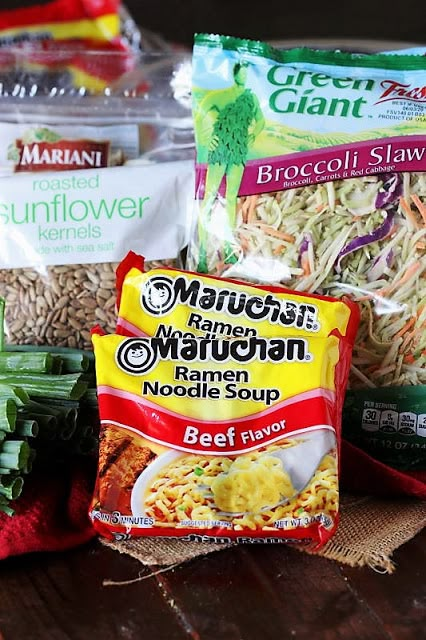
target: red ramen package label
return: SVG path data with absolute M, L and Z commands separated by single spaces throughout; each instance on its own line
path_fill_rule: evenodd
M 229 338 L 101 335 L 93 334 L 101 427 L 98 477 L 89 515 L 100 535 L 121 540 L 133 536 L 157 536 L 199 540 L 250 542 L 254 540 L 305 543 L 318 548 L 333 535 L 339 521 L 339 498 L 338 477 L 341 410 L 348 374 L 353 343 L 359 319 L 357 308 L 350 303 L 305 296 L 305 303 L 315 315 L 316 322 L 290 326 L 274 335 L 263 326 L 271 320 L 263 320 L 256 335 Z

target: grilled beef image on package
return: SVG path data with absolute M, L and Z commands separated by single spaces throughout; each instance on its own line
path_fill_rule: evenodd
M 99 500 L 102 508 L 131 514 L 130 503 L 131 492 L 138 477 L 156 455 L 150 448 L 140 445 L 130 433 L 111 425 L 103 427 L 100 437 L 99 466 Z

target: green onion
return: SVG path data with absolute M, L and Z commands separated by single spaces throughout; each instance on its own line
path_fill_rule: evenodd
M 17 407 L 15 401 L 10 398 L 3 399 L 3 397 L 0 401 L 0 430 L 7 432 L 13 432 L 15 429 L 17 414 Z
M 57 429 L 58 421 L 56 417 L 52 415 L 31 413 L 27 415 L 24 419 L 29 420 L 34 419 L 38 426 L 38 437 L 42 440 L 51 440 L 55 439 Z
M 54 368 L 55 358 L 49 352 L 27 353 L 12 353 L 2 351 L 4 352 L 0 352 L 0 373 L 51 373 Z
M 4 496 L 10 500 L 14 500 L 18 498 L 21 494 L 24 482 L 23 478 L 20 476 L 0 476 L 0 495 Z
M 195 467 L 194 471 L 195 475 L 200 476 L 204 474 L 204 470 L 203 469 L 199 467 Z
M 57 437 L 62 440 L 70 440 L 73 436 L 76 431 L 77 427 L 77 421 L 75 421 L 74 424 L 65 424 L 58 430 Z
M 60 356 L 63 362 L 63 373 L 69 373 L 88 372 L 91 362 L 89 357 L 84 353 L 69 353 L 61 352 Z
M 19 436 L 32 437 L 37 437 L 39 430 L 39 426 L 36 420 L 30 419 L 18 418 L 16 422 L 15 435 Z
M 25 390 L 19 387 L 12 386 L 4 384 L 0 384 L 0 398 L 10 398 L 16 401 L 17 406 L 22 406 L 28 403 L 31 400 Z
M 30 448 L 27 442 L 22 440 L 10 441 L 6 440 L 2 444 L 0 451 L 0 468 L 8 468 L 14 470 L 21 470 L 27 463 L 30 453 Z
M 98 402 L 97 391 L 96 387 L 93 388 L 89 387 L 86 391 L 84 395 L 82 396 L 81 401 L 83 404 L 87 405 L 91 408 L 96 409 L 98 408 Z
M 68 348 L 46 345 L 39 346 L 37 345 L 14 345 L 8 344 L 6 347 L 6 351 L 22 351 L 31 353 L 35 353 L 39 351 L 47 351 L 53 355 L 55 355 L 62 360 L 62 373 L 72 373 L 85 372 L 94 369 L 94 355 L 92 351 L 84 351 L 77 348 Z
M 53 398 L 70 399 L 80 399 L 86 391 L 88 384 L 82 380 L 82 374 L 66 374 L 62 375 L 40 374 L 16 374 L 12 375 L 4 374 L 0 374 L 0 383 L 3 383 L 21 387 L 27 392 L 30 397 L 40 397 L 49 396 Z
M 10 516 L 14 515 L 14 510 L 9 506 L 9 502 L 7 498 L 4 496 L 0 495 L 0 512 L 3 512 Z
M 30 451 L 28 459 L 26 463 L 22 468 L 20 471 L 21 471 L 21 473 L 26 475 L 30 473 L 32 471 L 33 463 L 36 457 L 37 457 L 37 453 L 35 449 L 30 449 Z

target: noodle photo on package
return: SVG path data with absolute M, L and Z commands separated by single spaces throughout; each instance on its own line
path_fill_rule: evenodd
M 336 453 L 331 451 L 325 455 L 306 487 L 296 496 L 289 477 L 278 458 L 272 456 L 278 449 L 297 445 L 297 441 L 284 441 L 236 458 L 216 456 L 212 457 L 184 454 L 163 468 L 145 492 L 143 508 L 146 514 L 154 519 L 156 526 L 163 527 L 195 526 L 208 528 L 219 524 L 224 527 L 232 525 L 236 530 L 246 528 L 251 530 L 283 527 L 286 519 L 286 528 L 291 528 L 291 519 L 298 526 L 310 524 L 314 518 L 321 518 L 331 525 L 338 510 L 338 491 Z

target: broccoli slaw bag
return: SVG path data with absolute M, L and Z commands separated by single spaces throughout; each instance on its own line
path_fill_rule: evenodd
M 98 477 L 89 517 L 100 534 L 120 540 L 133 536 L 172 536 L 189 540 L 291 542 L 322 545 L 333 535 L 338 523 L 338 476 L 341 410 L 359 311 L 353 303 L 299 294 L 296 316 L 291 314 L 296 309 L 294 293 L 281 289 L 279 294 L 273 290 L 263 306 L 270 312 L 256 319 L 256 329 L 225 338 L 196 337 L 184 331 L 185 305 L 172 305 L 167 330 L 158 330 L 156 337 L 93 334 L 101 425 Z M 253 293 L 254 287 L 240 285 L 239 293 L 247 311 L 260 308 L 262 303 Z M 158 323 L 158 296 L 147 296 L 145 313 Z M 219 281 L 224 296 L 230 283 Z M 222 312 L 233 323 L 231 307 Z
M 376 387 L 401 387 L 426 384 L 426 101 L 425 97 L 426 57 L 419 55 L 371 55 L 301 49 L 277 50 L 265 43 L 203 34 L 196 36 L 193 54 L 193 109 L 197 155 L 197 193 L 198 213 L 186 264 L 190 270 L 259 282 L 279 283 L 296 290 L 352 297 L 361 304 L 361 325 L 355 345 L 349 385 L 353 390 L 372 389 L 360 406 L 367 411 Z M 416 415 L 415 433 L 423 437 L 422 415 L 426 412 L 426 397 Z M 402 411 L 396 413 L 396 434 Z M 384 437 L 389 441 L 389 432 L 384 427 Z

